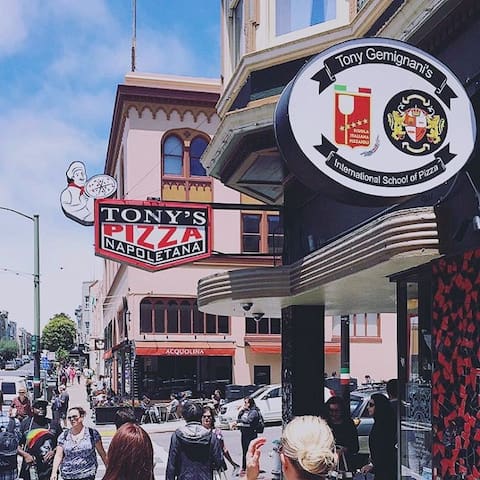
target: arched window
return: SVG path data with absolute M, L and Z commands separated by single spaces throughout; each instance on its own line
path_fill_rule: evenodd
M 180 307 L 180 333 L 192 333 L 192 327 L 191 316 L 192 306 L 190 301 L 186 300 L 181 302 Z
M 153 331 L 152 326 L 152 304 L 150 300 L 144 298 L 140 305 L 140 333 L 150 333 Z
M 154 306 L 154 325 L 155 325 L 154 329 L 155 333 L 164 333 L 165 331 L 165 306 L 163 302 L 162 301 L 158 301 Z
M 210 138 L 201 132 L 188 129 L 177 129 L 165 133 L 162 149 L 162 199 L 166 201 L 176 201 L 209 202 L 213 201 L 212 179 L 206 173 L 200 159 L 208 144 Z
M 178 322 L 178 304 L 175 300 L 168 301 L 167 314 L 167 331 L 170 333 L 179 333 Z
M 182 176 L 184 172 L 183 171 L 183 143 L 176 135 L 171 135 L 166 138 L 164 144 L 163 167 L 163 171 L 164 175 L 175 175 Z
M 202 137 L 197 137 L 191 142 L 190 149 L 190 176 L 206 176 L 206 171 L 202 164 L 201 165 L 200 159 L 208 144 L 207 140 Z

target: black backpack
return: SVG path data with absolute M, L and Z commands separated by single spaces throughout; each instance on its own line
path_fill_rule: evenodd
M 17 449 L 19 445 L 19 437 L 15 430 L 15 420 L 11 417 L 7 427 L 2 427 L 0 431 L 0 471 L 8 470 L 17 466 Z
M 257 407 L 258 418 L 258 422 L 256 427 L 255 428 L 255 432 L 258 434 L 260 434 L 264 432 L 265 424 L 264 419 L 260 410 Z

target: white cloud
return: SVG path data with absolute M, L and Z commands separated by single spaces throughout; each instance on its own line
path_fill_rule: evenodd
M 145 30 L 137 42 L 137 50 L 136 54 L 137 62 L 137 71 L 146 72 L 160 72 L 162 73 L 192 75 L 196 65 L 196 61 L 187 42 L 177 36 L 149 30 Z
M 31 2 L 19 0 L 2 0 L 1 5 L 2 12 L 0 16 L 0 56 L 11 54 L 21 48 L 28 36 L 29 22 L 32 17 L 35 10 L 36 10 L 34 1 L 29 9 L 28 4 Z

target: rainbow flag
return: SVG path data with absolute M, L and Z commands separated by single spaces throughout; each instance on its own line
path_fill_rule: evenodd
M 51 437 L 52 436 L 51 432 L 47 429 L 43 428 L 37 428 L 29 431 L 26 435 L 26 445 L 29 450 L 34 450 L 35 446 L 39 441 L 44 440 L 47 435 Z

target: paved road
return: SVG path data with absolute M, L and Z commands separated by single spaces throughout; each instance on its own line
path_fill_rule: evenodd
M 154 449 L 155 463 L 155 480 L 164 480 L 169 447 L 171 432 L 150 433 Z M 271 471 L 274 464 L 274 460 L 269 454 L 273 446 L 272 440 L 279 438 L 281 428 L 279 425 L 265 428 L 264 436 L 268 439 L 261 462 L 261 468 L 266 472 L 260 476 L 264 479 L 272 479 Z M 241 456 L 240 433 L 237 431 L 224 431 L 225 442 L 230 451 L 232 458 L 241 464 Z M 105 448 L 108 449 L 112 436 L 113 431 L 104 430 L 102 437 Z M 105 472 L 105 468 L 99 458 L 99 468 L 97 473 L 96 480 L 101 480 Z M 230 478 L 233 471 L 229 465 L 228 476 Z M 148 424 L 145 428 L 149 428 Z

